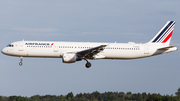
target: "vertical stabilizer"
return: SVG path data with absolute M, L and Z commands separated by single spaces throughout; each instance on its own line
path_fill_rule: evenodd
M 151 41 L 147 42 L 150 43 L 163 43 L 165 45 L 169 46 L 172 35 L 174 29 L 175 23 L 175 21 L 168 21 L 162 28 L 154 37 Z

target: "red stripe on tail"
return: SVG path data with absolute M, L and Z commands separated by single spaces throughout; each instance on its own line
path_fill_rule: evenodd
M 166 43 L 172 35 L 173 31 L 173 29 L 170 34 L 162 41 L 162 43 Z

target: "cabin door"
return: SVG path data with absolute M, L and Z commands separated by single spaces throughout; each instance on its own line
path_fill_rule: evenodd
M 18 49 L 19 51 L 23 51 L 23 46 L 24 42 L 23 41 L 19 43 L 19 48 Z
M 144 47 L 144 54 L 149 54 L 149 47 L 150 46 L 146 45 Z

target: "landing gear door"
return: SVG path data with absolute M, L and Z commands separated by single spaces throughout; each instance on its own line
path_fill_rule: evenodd
M 150 46 L 146 45 L 144 47 L 144 54 L 149 54 L 149 47 Z
M 23 46 L 24 42 L 20 42 L 19 45 L 18 51 L 19 49 L 19 51 L 23 51 Z

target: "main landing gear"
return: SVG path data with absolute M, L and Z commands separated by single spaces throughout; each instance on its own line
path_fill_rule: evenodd
M 90 68 L 91 66 L 91 64 L 88 59 L 84 59 L 88 62 L 85 64 L 86 68 Z
M 22 66 L 23 57 L 20 57 L 20 60 L 19 65 Z

